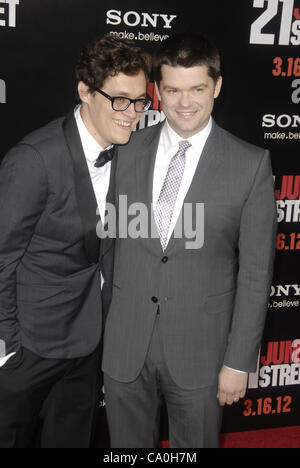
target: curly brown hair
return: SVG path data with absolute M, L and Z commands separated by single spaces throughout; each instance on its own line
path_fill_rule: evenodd
M 145 74 L 148 83 L 151 70 L 152 61 L 150 55 L 135 45 L 133 41 L 119 39 L 110 34 L 107 34 L 96 38 L 81 50 L 75 70 L 76 79 L 78 84 L 81 80 L 89 87 L 91 92 L 94 92 L 94 88 L 101 88 L 107 79 L 121 73 L 131 76 L 137 75 L 142 70 Z

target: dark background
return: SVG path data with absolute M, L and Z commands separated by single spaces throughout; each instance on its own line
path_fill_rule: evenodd
M 6 83 L 6 93 L 0 105 L 0 158 L 27 133 L 68 112 L 73 105 L 75 84 L 73 70 L 81 46 L 99 34 L 112 31 L 132 33 L 169 35 L 182 32 L 198 32 L 211 38 L 219 48 L 222 56 L 224 81 L 222 93 L 215 106 L 214 117 L 219 124 L 241 138 L 270 150 L 276 189 L 280 189 L 283 175 L 300 175 L 299 150 L 299 139 L 265 139 L 265 132 L 300 133 L 300 125 L 297 121 L 294 127 L 281 128 L 276 124 L 271 128 L 265 128 L 261 125 L 265 114 L 299 116 L 299 103 L 292 102 L 292 84 L 300 75 L 299 69 L 295 66 L 293 76 L 273 76 L 274 58 L 279 57 L 283 59 L 282 71 L 287 74 L 287 58 L 299 59 L 299 45 L 278 45 L 283 10 L 292 0 L 265 0 L 261 9 L 255 6 L 256 0 L 201 1 L 187 0 L 181 4 L 170 1 L 150 1 L 143 7 L 139 1 L 107 0 L 20 0 L 16 8 L 16 27 L 8 25 L 9 3 L 0 0 L 0 19 L 6 22 L 0 28 L 0 79 Z M 245 401 L 224 411 L 223 433 L 273 427 L 300 425 L 299 385 L 285 385 L 249 389 L 245 400 L 250 399 L 253 405 L 251 416 L 244 416 Z M 300 318 L 299 307 L 281 307 L 269 308 L 262 348 L 263 355 L 270 342 L 300 340 Z M 273 285 L 299 284 L 299 249 L 289 247 L 277 250 Z M 159 18 L 156 29 L 151 24 L 146 28 L 140 24 L 133 28 L 122 21 L 119 25 L 106 24 L 108 10 L 122 11 L 121 18 L 128 12 L 174 15 L 178 16 L 171 22 L 171 29 L 163 28 L 164 22 Z M 250 44 L 250 32 L 252 24 L 273 5 L 278 5 L 278 12 L 263 28 L 262 33 L 275 33 L 274 45 L 260 44 Z M 99 425 L 99 444 L 104 446 L 107 442 L 102 398 L 100 394 Z M 300 233 L 299 222 L 287 223 L 283 221 L 278 225 L 278 233 L 285 233 L 289 240 L 289 233 Z M 259 414 L 259 399 L 272 398 L 272 410 L 270 414 Z M 151 52 L 158 43 L 154 41 L 136 41 Z M 291 397 L 291 403 L 286 405 L 284 413 L 277 398 Z M 298 296 L 271 297 L 278 302 L 285 300 L 296 301 Z M 300 9 L 300 0 L 294 0 L 294 9 Z M 167 428 L 164 422 L 162 438 L 167 437 Z M 133 23 L 135 16 L 131 15 L 128 20 Z

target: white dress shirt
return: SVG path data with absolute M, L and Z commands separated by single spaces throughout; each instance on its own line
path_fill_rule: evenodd
M 109 186 L 111 167 L 111 162 L 106 163 L 105 165 L 99 168 L 93 167 L 98 157 L 100 152 L 104 150 L 88 131 L 82 120 L 80 113 L 80 105 L 74 109 L 74 114 L 81 140 L 88 167 L 100 215 L 102 220 L 104 221 L 106 198 Z M 0 368 L 4 365 L 10 357 L 11 357 L 16 353 L 12 353 L 4 357 L 0 358 Z M 101 274 L 101 284 L 103 287 L 103 279 Z
M 4 366 L 4 365 L 8 360 L 11 357 L 15 354 L 17 353 L 14 352 L 10 354 L 5 356 L 5 357 L 0 358 L 0 367 Z

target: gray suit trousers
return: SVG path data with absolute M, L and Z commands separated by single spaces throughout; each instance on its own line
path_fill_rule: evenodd
M 219 435 L 221 423 L 222 411 L 218 403 L 216 386 L 192 390 L 186 390 L 179 387 L 173 380 L 170 374 L 165 361 L 160 330 L 159 316 L 158 314 L 143 369 L 135 381 L 128 383 L 119 382 L 104 374 L 106 407 L 112 448 L 156 448 L 159 441 L 159 420 L 162 397 L 164 397 L 167 406 L 169 422 L 169 436 L 171 448 L 217 448 L 219 444 Z

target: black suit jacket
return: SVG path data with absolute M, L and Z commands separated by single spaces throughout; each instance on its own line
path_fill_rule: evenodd
M 96 225 L 99 220 L 96 214 L 97 205 L 74 115 L 72 111 L 67 118 L 56 120 L 26 137 L 7 154 L 2 163 L 0 174 L 0 339 L 5 342 L 7 354 L 23 346 L 43 357 L 52 358 L 73 358 L 90 354 L 100 342 L 102 327 L 102 307 L 100 283 L 100 265 L 106 282 L 105 291 L 106 301 L 109 301 L 110 279 L 108 273 L 112 274 L 113 244 L 109 239 L 100 242 L 96 234 Z

